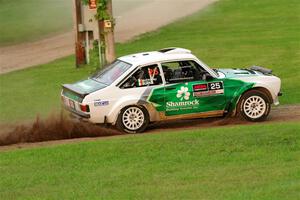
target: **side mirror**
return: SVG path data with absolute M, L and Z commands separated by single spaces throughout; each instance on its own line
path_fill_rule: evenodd
M 208 73 L 205 73 L 203 76 L 203 80 L 208 81 L 212 80 L 215 78 L 213 76 Z

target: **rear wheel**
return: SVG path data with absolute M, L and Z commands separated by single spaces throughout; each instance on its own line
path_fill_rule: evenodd
M 143 107 L 132 105 L 134 106 L 128 106 L 122 109 L 118 117 L 117 122 L 117 128 L 122 131 L 129 133 L 139 133 L 144 131 L 148 125 L 149 123 L 149 116 L 147 110 Z
M 264 93 L 260 91 L 254 90 L 247 92 L 241 97 L 240 105 L 239 103 L 239 108 L 240 112 L 245 119 L 249 121 L 262 121 L 266 119 L 270 112 L 271 105 L 270 104 L 268 96 Z

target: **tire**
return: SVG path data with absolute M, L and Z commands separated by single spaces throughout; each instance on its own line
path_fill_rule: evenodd
M 147 111 L 144 107 L 132 105 L 133 106 L 128 106 L 122 109 L 118 116 L 118 117 L 116 125 L 119 130 L 123 132 L 130 133 L 140 133 L 144 131 L 147 127 L 149 123 L 149 115 Z
M 267 95 L 264 93 L 260 91 L 256 90 L 252 90 L 247 92 L 241 97 L 241 99 L 238 108 L 241 114 L 246 120 L 256 122 L 260 121 L 264 121 L 268 116 L 270 112 L 271 106 L 270 101 Z

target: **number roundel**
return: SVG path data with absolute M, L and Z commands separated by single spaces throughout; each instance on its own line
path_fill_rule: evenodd
M 212 82 L 214 83 L 209 83 L 209 88 L 210 90 L 214 90 L 223 89 L 222 84 L 221 86 L 221 82 Z

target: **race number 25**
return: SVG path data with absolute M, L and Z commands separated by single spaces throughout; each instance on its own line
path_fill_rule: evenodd
M 209 89 L 210 90 L 218 90 L 223 89 L 223 82 L 211 82 L 213 83 L 208 83 Z

